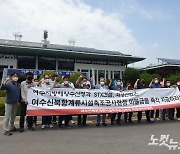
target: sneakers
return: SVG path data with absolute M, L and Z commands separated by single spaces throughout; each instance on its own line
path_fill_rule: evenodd
M 160 118 L 158 117 L 155 118 L 157 119 L 155 120 L 160 121 Z
M 154 122 L 154 118 L 150 118 L 151 121 Z
M 53 125 L 51 124 L 48 126 L 51 128 L 53 128 Z
M 180 121 L 180 118 L 177 118 L 178 121 Z
M 12 134 L 10 131 L 6 131 L 4 134 L 4 135 L 9 136 L 13 135 Z
M 41 129 L 45 129 L 45 125 L 43 125 L 42 124 Z
M 72 119 L 71 122 L 72 124 L 76 124 L 75 123 Z

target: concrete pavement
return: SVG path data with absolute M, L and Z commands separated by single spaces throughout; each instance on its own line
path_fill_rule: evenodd
M 167 147 L 163 146 L 148 146 L 148 143 L 150 143 L 150 137 L 154 134 L 157 138 L 163 135 L 169 134 L 171 138 L 180 143 L 180 121 L 161 121 L 150 124 L 143 121 L 142 123 L 126 124 L 118 125 L 103 127 L 104 126 L 97 127 L 93 124 L 90 123 L 89 126 L 82 128 L 78 128 L 77 125 L 71 125 L 71 129 L 59 129 L 55 126 L 53 129 L 47 128 L 45 130 L 41 130 L 40 125 L 35 128 L 37 129 L 33 132 L 26 129 L 23 133 L 14 132 L 12 136 L 4 136 L 3 133 L 2 125 L 0 125 L 0 154 L 37 154 L 145 154 L 170 154 L 179 154 L 180 150 L 169 151 Z

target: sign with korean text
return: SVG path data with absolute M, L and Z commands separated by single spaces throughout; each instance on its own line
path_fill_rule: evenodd
M 123 91 L 122 92 L 118 91 L 111 90 L 93 89 L 89 90 L 85 89 L 58 88 L 49 89 L 45 89 L 41 87 L 33 87 L 28 90 L 28 103 L 27 112 L 29 116 L 53 115 L 62 115 L 73 114 L 71 115 L 80 114 L 94 114 L 107 113 L 130 112 L 141 111 L 162 109 L 180 107 L 180 93 L 178 88 L 161 88 L 149 89 L 151 88 Z

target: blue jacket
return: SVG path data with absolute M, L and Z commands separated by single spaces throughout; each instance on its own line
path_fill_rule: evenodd
M 15 84 L 14 82 L 10 81 L 6 82 L 8 83 L 2 85 L 0 88 L 2 90 L 6 90 L 6 103 L 9 104 L 14 104 L 20 102 L 21 93 L 20 90 L 20 85 L 19 83 Z

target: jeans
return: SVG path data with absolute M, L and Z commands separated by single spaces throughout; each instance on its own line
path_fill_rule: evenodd
M 10 104 L 5 103 L 5 117 L 3 127 L 5 131 L 9 131 L 14 128 L 14 121 L 16 117 L 17 109 L 17 104 L 18 103 Z

